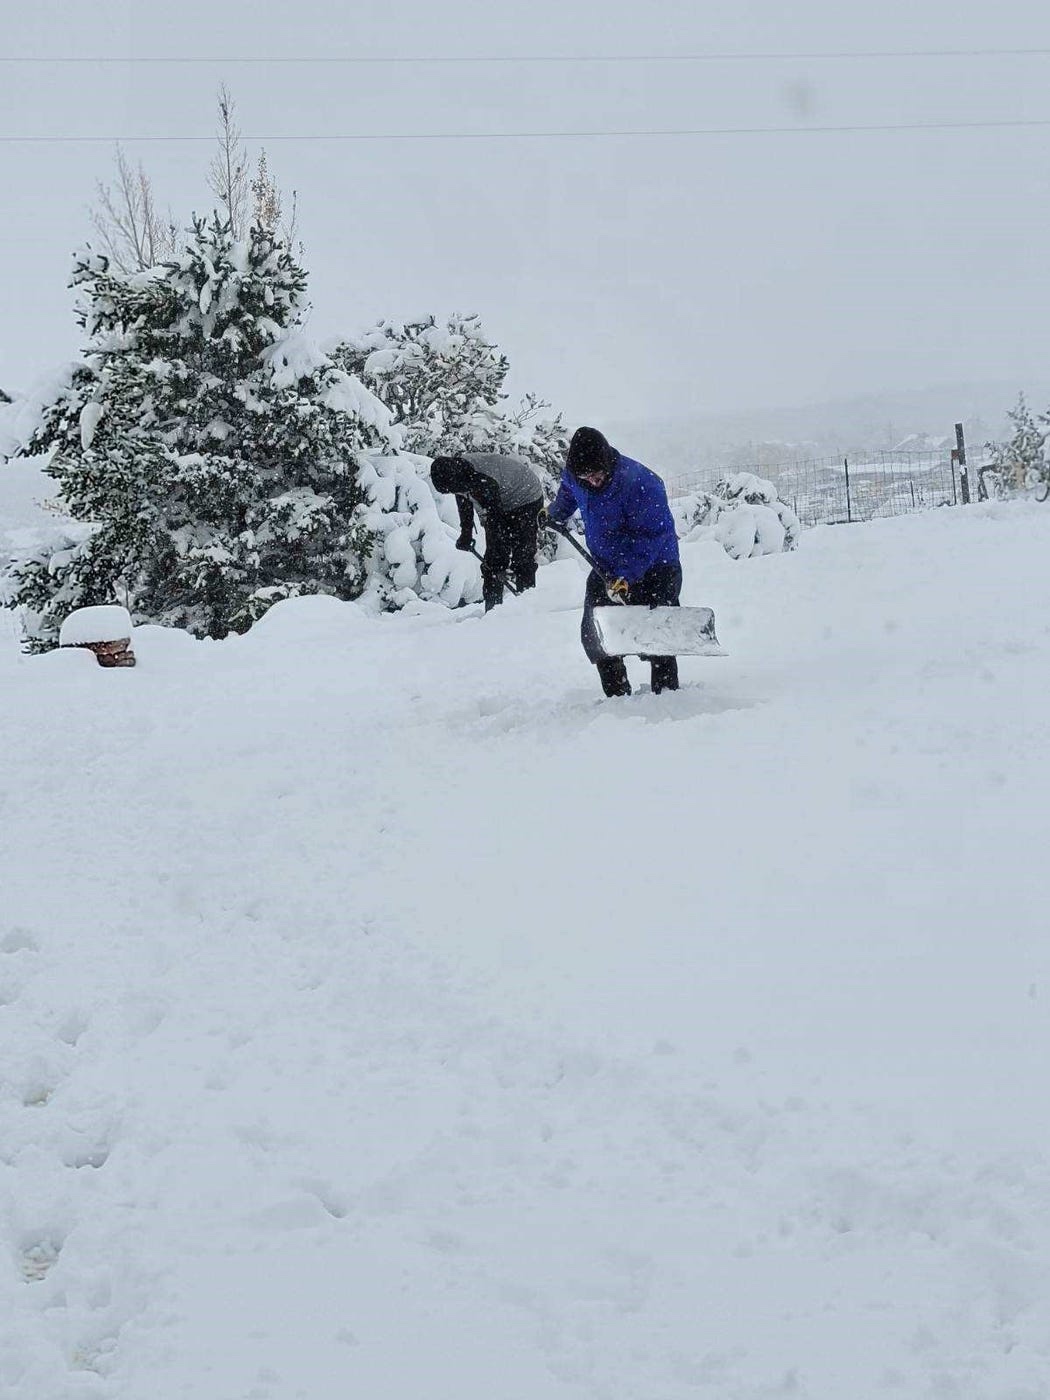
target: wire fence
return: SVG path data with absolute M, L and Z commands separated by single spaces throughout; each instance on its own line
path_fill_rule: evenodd
M 674 500 L 714 489 L 720 479 L 744 470 L 773 483 L 781 500 L 792 507 L 803 526 L 856 522 L 901 515 L 959 503 L 962 498 L 960 471 L 950 448 L 935 452 L 865 451 L 843 456 L 807 459 L 772 465 L 699 470 L 667 479 L 668 495 Z

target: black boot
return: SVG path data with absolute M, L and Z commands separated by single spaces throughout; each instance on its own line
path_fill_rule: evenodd
M 482 572 L 484 609 L 486 613 L 503 602 L 504 588 L 502 577 L 487 573 L 483 568 Z
M 534 561 L 531 565 L 524 566 L 515 571 L 514 578 L 514 584 L 519 594 L 536 586 L 537 567 Z
M 609 658 L 596 663 L 603 690 L 607 697 L 630 696 L 632 692 L 627 673 L 626 666 L 621 658 Z
M 677 690 L 679 686 L 679 678 L 677 657 L 665 657 L 651 658 L 651 686 L 653 694 L 658 694 L 665 690 Z

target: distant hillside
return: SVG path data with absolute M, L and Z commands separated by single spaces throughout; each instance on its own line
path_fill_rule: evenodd
M 974 446 L 1004 434 L 1007 411 L 1023 388 L 1037 410 L 1050 405 L 1050 381 L 1039 385 L 1006 382 L 945 385 L 919 391 L 894 392 L 819 403 L 714 415 L 686 415 L 673 419 L 649 419 L 643 416 L 604 425 L 614 443 L 668 475 L 700 467 L 772 465 L 805 457 L 816 457 L 864 449 L 899 449 L 907 438 L 926 441 L 952 434 L 955 421 L 964 421 L 968 442 Z

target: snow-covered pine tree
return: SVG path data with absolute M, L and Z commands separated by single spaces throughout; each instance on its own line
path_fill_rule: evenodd
M 0 387 L 0 404 L 10 404 L 14 400 Z
M 36 618 L 37 646 L 53 645 L 63 616 L 73 607 L 116 600 L 128 605 L 137 619 L 177 625 L 214 638 L 245 628 L 279 598 L 322 591 L 349 600 L 368 590 L 380 604 L 395 605 L 418 592 L 457 603 L 475 584 L 466 560 L 458 563 L 419 467 L 395 455 L 389 412 L 362 384 L 309 344 L 298 329 L 306 275 L 284 244 L 258 225 L 240 242 L 217 216 L 195 224 L 186 252 L 158 268 L 129 277 L 90 250 L 77 258 L 73 279 L 82 299 L 78 319 L 89 337 L 85 361 L 49 408 L 27 451 L 53 453 L 48 472 L 60 483 L 62 504 L 76 520 L 92 522 L 91 538 L 57 556 L 25 560 L 17 571 L 12 601 Z
M 1006 413 L 1013 429 L 1011 436 L 1004 442 L 985 444 L 992 460 L 981 475 L 995 474 L 1001 495 L 1007 495 L 1012 491 L 1034 486 L 1043 479 L 1047 469 L 1044 460 L 1044 447 L 1050 434 L 1050 414 L 1042 415 L 1038 422 L 1029 407 L 1022 391 L 1015 405 Z M 1040 427 L 1039 422 L 1047 426 Z

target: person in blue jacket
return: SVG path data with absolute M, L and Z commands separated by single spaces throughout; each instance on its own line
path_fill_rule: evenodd
M 631 690 L 624 659 L 606 657 L 600 648 L 593 623 L 593 608 L 617 601 L 653 606 L 679 604 L 682 576 L 678 541 L 663 481 L 650 469 L 618 452 L 597 429 L 580 426 L 571 439 L 560 487 L 546 514 L 552 522 L 563 526 L 578 509 L 582 518 L 587 544 L 601 573 L 592 570 L 586 584 L 581 639 L 588 658 L 596 667 L 606 696 L 630 696 Z M 650 657 L 653 693 L 677 689 L 679 681 L 676 657 Z

